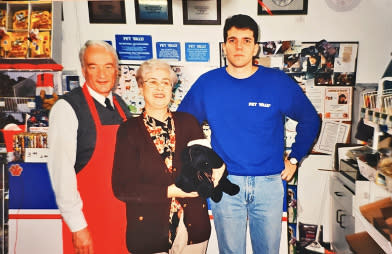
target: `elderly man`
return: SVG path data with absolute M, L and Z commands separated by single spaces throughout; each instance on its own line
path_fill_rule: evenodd
M 128 253 L 124 239 L 125 233 L 125 208 L 121 202 L 114 198 L 111 186 L 111 176 L 115 142 L 115 136 L 118 126 L 130 115 L 126 105 L 118 95 L 111 93 L 118 77 L 118 61 L 116 52 L 110 45 L 102 41 L 87 41 L 80 51 L 79 56 L 83 75 L 86 81 L 82 88 L 77 88 L 66 94 L 54 104 L 49 116 L 49 131 L 48 135 L 49 153 L 48 167 L 57 203 L 63 218 L 63 239 L 64 253 L 89 254 Z

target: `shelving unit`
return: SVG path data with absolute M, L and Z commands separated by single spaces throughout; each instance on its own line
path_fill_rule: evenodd
M 359 220 L 359 223 L 361 223 L 363 227 L 378 245 L 387 253 L 392 253 L 392 247 L 391 242 L 386 239 L 377 229 L 375 229 L 373 225 L 366 220 L 358 209 L 354 209 L 354 212 L 355 218 Z
M 4 62 L 18 60 L 34 60 L 41 59 L 52 60 L 57 63 L 61 62 L 61 11 L 61 1 L 0 1 L 0 59 Z
M 0 1 L 0 83 L 5 87 L 11 87 L 13 94 L 6 96 L 15 96 L 10 98 L 0 97 L 0 112 L 18 113 L 37 108 L 35 103 L 41 102 L 38 93 L 44 89 L 49 98 L 53 92 L 47 92 L 53 85 L 53 91 L 62 95 L 62 76 L 61 56 L 61 8 L 62 2 L 49 0 L 27 1 Z M 15 193 L 15 187 L 10 190 L 3 184 L 0 188 L 1 200 L 1 229 L 5 228 L 8 235 L 2 236 L 0 243 L 0 254 L 13 253 L 17 250 L 18 253 L 60 253 L 61 241 L 57 236 L 61 234 L 61 219 L 58 211 L 54 211 L 55 215 L 49 214 L 54 209 L 44 209 L 35 216 L 36 210 L 23 210 L 25 215 L 21 214 L 19 207 L 9 210 L 12 200 L 8 200 L 9 193 Z M 0 164 L 2 168 L 0 176 L 3 180 L 8 174 L 7 170 L 9 165 Z M 30 229 L 33 224 L 35 228 L 45 229 L 45 232 L 38 234 Z M 26 216 L 31 219 L 26 221 L 17 216 Z M 48 220 L 39 219 L 42 214 L 49 218 Z M 21 96 L 27 100 L 17 100 Z M 18 95 L 18 90 L 22 93 L 27 95 Z M 48 82 L 48 75 L 52 77 Z M 29 89 L 34 88 L 31 94 Z M 0 96 L 5 96 L 3 92 Z M 21 246 L 22 238 L 24 242 Z
M 388 66 L 382 78 L 379 80 L 377 92 L 373 93 L 364 94 L 364 104 L 361 110 L 361 118 L 363 118 L 366 125 L 374 128 L 372 147 L 374 150 L 378 150 L 379 144 L 379 138 L 382 133 L 387 133 L 392 136 L 392 104 L 386 103 L 390 99 L 385 99 L 390 97 L 392 103 L 392 96 L 391 92 L 392 84 L 392 60 Z M 363 228 L 386 253 L 392 253 L 392 246 L 391 241 L 385 238 L 361 213 L 359 209 L 360 205 L 354 202 L 353 209 L 356 220 L 356 227 Z M 381 197 L 375 198 L 375 192 L 384 192 L 383 196 L 392 198 L 391 191 L 387 190 L 385 186 L 381 186 L 372 181 L 369 181 L 370 187 L 369 193 L 374 197 L 369 199 L 369 203 L 373 202 L 379 199 Z M 356 229 L 356 232 L 361 231 Z
M 366 93 L 363 95 L 364 99 L 364 104 L 361 108 L 361 118 L 363 118 L 365 123 L 366 124 L 374 128 L 375 132 L 373 133 L 377 134 L 381 131 L 385 132 L 392 135 L 392 61 L 391 61 L 384 72 L 383 77 L 379 80 L 378 84 L 378 88 L 377 92 Z M 373 148 L 377 149 L 378 143 L 378 135 L 374 135 L 373 140 Z
M 1 222 L 0 229 L 0 240 L 1 238 L 0 245 L 0 253 L 4 254 L 7 253 L 6 243 L 7 241 L 7 236 L 8 220 L 6 216 L 6 211 L 7 207 L 6 205 L 8 194 L 8 187 L 6 186 L 5 177 L 5 167 L 4 163 L 0 162 L 1 174 L 2 179 L 0 188 L 0 192 L 1 198 L 0 197 L 1 207 L 1 212 L 0 217 L 1 215 L 0 222 Z

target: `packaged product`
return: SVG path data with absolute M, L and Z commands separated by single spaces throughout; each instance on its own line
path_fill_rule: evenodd
M 6 25 L 6 10 L 4 9 L 0 9 L 0 27 L 5 27 Z
M 27 29 L 28 27 L 28 10 L 17 10 L 19 11 L 15 11 L 13 15 L 13 28 L 14 30 Z
M 50 57 L 51 55 L 51 35 L 49 31 L 45 31 L 47 32 L 30 33 L 30 44 L 29 49 L 30 47 L 30 57 L 37 58 L 46 57 Z
M 7 57 L 18 57 L 16 58 L 22 57 L 20 58 L 25 57 L 27 56 L 28 44 L 28 33 L 26 32 L 10 32 L 9 34 L 10 40 L 10 44 L 8 52 Z
M 51 29 L 52 23 L 52 17 L 50 12 L 49 11 L 45 11 L 39 10 L 41 11 L 32 11 L 31 14 L 31 22 L 30 20 L 31 25 L 31 29 Z

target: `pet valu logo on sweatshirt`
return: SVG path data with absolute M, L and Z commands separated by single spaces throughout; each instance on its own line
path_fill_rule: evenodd
M 271 104 L 270 103 L 258 102 L 248 102 L 248 106 L 251 107 L 258 107 L 267 108 L 271 107 Z

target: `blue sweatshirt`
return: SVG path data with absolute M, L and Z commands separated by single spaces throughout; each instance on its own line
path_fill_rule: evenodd
M 228 74 L 224 67 L 213 70 L 201 75 L 191 88 L 177 110 L 192 113 L 200 122 L 207 120 L 212 131 L 211 142 L 213 148 L 224 160 L 230 174 L 246 176 L 259 176 L 277 174 L 284 170 L 284 162 L 283 158 L 285 149 L 284 134 L 285 115 L 298 122 L 296 140 L 292 147 L 292 151 L 290 155 L 300 161 L 309 151 L 319 131 L 320 125 L 320 119 L 316 111 L 297 83 L 290 77 L 280 70 L 259 66 L 258 70 L 248 78 L 240 79 L 235 78 Z

